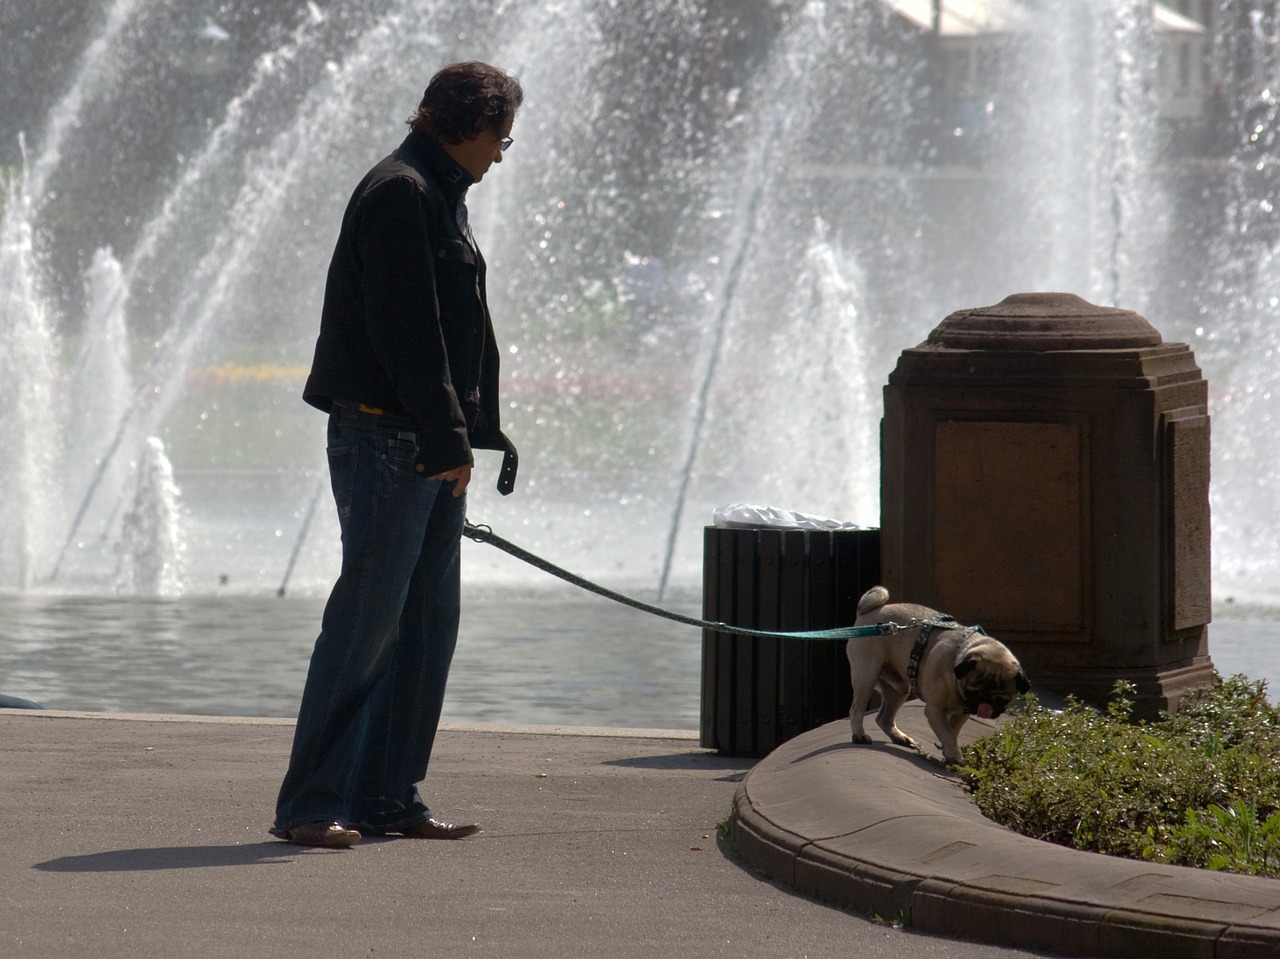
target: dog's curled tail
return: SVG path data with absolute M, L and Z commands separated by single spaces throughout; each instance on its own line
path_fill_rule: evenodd
M 858 602 L 857 611 L 859 616 L 869 615 L 882 607 L 889 601 L 889 591 L 884 586 L 875 586 L 865 592 Z

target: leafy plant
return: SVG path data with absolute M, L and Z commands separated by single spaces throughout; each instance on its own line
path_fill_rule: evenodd
M 1198 850 L 1208 869 L 1253 874 L 1280 875 L 1280 812 L 1274 812 L 1262 822 L 1255 804 L 1241 800 L 1227 808 L 1214 804 L 1207 810 L 1187 810 L 1187 825 L 1173 833 L 1172 844 L 1181 848 Z
M 716 830 L 719 837 L 726 842 L 731 842 L 733 838 L 735 820 L 732 811 L 724 819 L 717 823 Z
M 909 911 L 901 910 L 891 918 L 884 917 L 876 913 L 872 913 L 870 917 L 871 921 L 876 924 L 890 927 L 896 929 L 904 929 L 910 926 L 911 920 Z
M 1247 873 L 1280 876 L 1280 712 L 1266 697 L 1266 684 L 1235 675 L 1186 702 L 1176 714 L 1141 723 L 1132 721 L 1134 687 L 1120 683 L 1103 712 L 1073 700 L 1060 713 L 1043 709 L 1029 696 L 1024 711 L 966 749 L 964 769 L 977 805 L 988 817 L 1026 835 L 1089 851 Z

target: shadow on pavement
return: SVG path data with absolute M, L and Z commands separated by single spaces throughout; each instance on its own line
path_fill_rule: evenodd
M 601 765 L 640 769 L 675 770 L 701 769 L 714 771 L 721 770 L 736 774 L 731 781 L 737 781 L 759 760 L 748 757 L 733 757 L 710 753 L 698 753 L 690 752 L 663 755 L 613 759 L 602 761 Z
M 307 849 L 279 842 L 268 841 L 263 843 L 216 846 L 179 846 L 117 850 L 74 856 L 66 856 L 35 864 L 33 868 L 44 872 L 81 873 L 144 871 L 284 863 L 302 854 L 308 855 L 342 853 L 347 850 Z

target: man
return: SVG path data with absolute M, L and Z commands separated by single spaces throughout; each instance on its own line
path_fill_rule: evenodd
M 330 414 L 327 453 L 343 543 L 342 570 L 328 601 L 305 685 L 288 769 L 280 791 L 272 836 L 306 845 L 349 848 L 365 834 L 455 839 L 478 833 L 480 826 L 436 819 L 415 788 L 426 776 L 458 627 L 460 541 L 475 448 L 505 450 L 498 488 L 508 494 L 514 486 L 515 450 L 499 429 L 498 354 L 485 296 L 485 265 L 466 222 L 465 193 L 502 159 L 523 94 L 516 79 L 485 63 L 469 62 L 447 66 L 432 78 L 401 146 L 366 174 L 348 203 L 328 274 L 319 336 L 303 399 Z

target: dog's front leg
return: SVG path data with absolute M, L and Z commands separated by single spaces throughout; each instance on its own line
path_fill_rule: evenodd
M 960 728 L 967 719 L 967 715 L 963 713 L 957 715 L 948 713 L 942 709 L 926 705 L 925 716 L 937 738 L 945 761 L 950 766 L 961 765 L 962 756 L 958 741 L 958 733 Z

